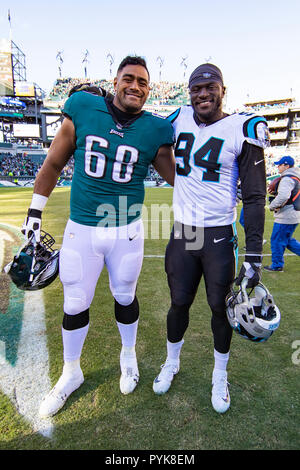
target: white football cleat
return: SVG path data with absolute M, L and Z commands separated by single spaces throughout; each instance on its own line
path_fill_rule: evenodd
M 139 380 L 139 373 L 136 356 L 135 352 L 127 354 L 122 350 L 120 357 L 120 366 L 121 370 L 120 385 L 120 390 L 122 394 L 128 394 L 133 392 L 136 387 Z
M 213 408 L 219 413 L 225 413 L 229 409 L 230 405 L 230 398 L 227 379 L 227 371 L 218 370 L 213 372 L 212 383 L 212 393 L 211 400 Z
M 75 390 L 79 388 L 84 381 L 83 373 L 82 373 L 81 368 L 76 375 L 72 376 L 66 374 L 62 374 L 62 375 L 56 384 L 50 392 L 46 395 L 42 401 L 40 406 L 39 413 L 40 417 L 45 418 L 55 415 L 64 405 L 67 399 Z
M 156 377 L 153 383 L 153 391 L 157 394 L 162 394 L 166 393 L 169 389 L 173 380 L 174 376 L 179 372 L 179 363 L 172 363 L 168 361 L 166 361 L 166 363 L 161 366 L 161 370 L 160 374 Z

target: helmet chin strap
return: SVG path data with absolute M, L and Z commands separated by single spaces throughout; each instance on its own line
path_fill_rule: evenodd
M 245 302 L 249 302 L 248 301 L 247 286 L 249 278 L 245 276 L 242 281 L 241 286 L 241 290 L 243 298 L 244 303 Z

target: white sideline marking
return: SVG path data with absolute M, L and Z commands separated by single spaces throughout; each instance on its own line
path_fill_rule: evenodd
M 163 258 L 166 256 L 164 255 L 153 255 L 149 254 L 151 255 L 144 255 L 144 258 Z M 284 254 L 284 256 L 298 256 L 295 254 L 291 253 L 288 253 Z M 246 253 L 244 254 L 240 254 L 237 256 L 241 257 L 243 257 L 247 254 Z M 263 254 L 263 257 L 268 256 L 272 256 L 272 254 Z
M 25 294 L 22 327 L 18 351 L 18 357 L 16 365 L 13 368 L 5 359 L 1 361 L 0 376 L 0 384 L 3 391 L 10 399 L 18 411 L 31 425 L 36 432 L 40 433 L 46 437 L 51 437 L 53 429 L 53 425 L 51 419 L 41 419 L 38 414 L 40 403 L 44 395 L 49 392 L 51 385 L 49 377 L 49 368 L 48 353 L 46 340 L 45 312 L 42 291 L 31 292 L 27 291 Z

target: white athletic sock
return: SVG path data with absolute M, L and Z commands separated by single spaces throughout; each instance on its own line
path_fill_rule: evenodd
M 121 336 L 122 346 L 126 348 L 135 348 L 137 335 L 138 325 L 138 321 L 140 320 L 137 320 L 133 323 L 129 324 L 125 324 L 118 322 L 116 322 L 119 330 L 120 336 Z
M 80 371 L 81 370 L 80 365 L 80 359 L 77 359 L 73 361 L 68 361 L 64 363 L 63 372 L 64 375 L 72 376 L 77 375 Z
M 184 340 L 174 343 L 170 342 L 167 339 L 167 360 L 168 362 L 177 363 L 179 360 L 182 346 L 184 342 Z
M 136 356 L 136 354 L 135 347 L 130 347 L 122 346 L 121 354 L 122 358 L 131 358 Z
M 214 371 L 219 370 L 221 370 L 226 371 L 229 358 L 229 352 L 227 353 L 221 353 L 217 351 L 214 348 Z
M 73 330 L 65 330 L 62 326 L 62 330 L 64 357 L 64 362 L 69 362 L 74 361 L 80 358 L 85 339 L 87 335 L 89 327 L 89 323 L 87 325 L 81 328 Z

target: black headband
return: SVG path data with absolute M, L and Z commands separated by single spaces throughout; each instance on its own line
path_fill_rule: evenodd
M 198 83 L 200 83 L 206 81 L 215 81 L 221 84 L 221 86 L 224 86 L 222 73 L 219 68 L 212 64 L 207 63 L 199 66 L 193 71 L 190 77 L 189 82 L 189 88 Z

